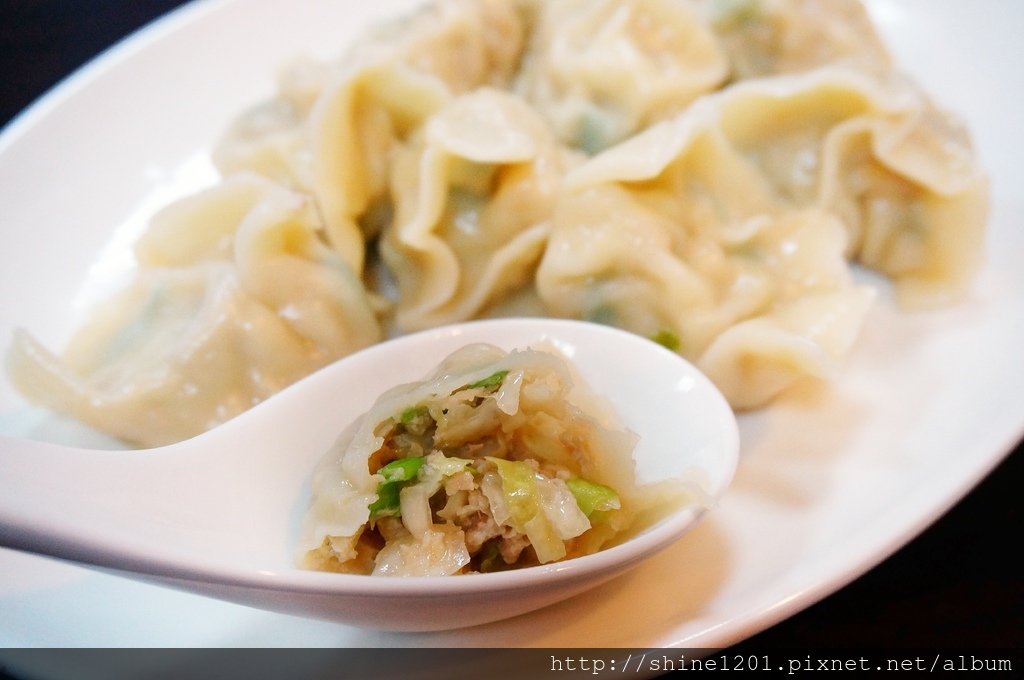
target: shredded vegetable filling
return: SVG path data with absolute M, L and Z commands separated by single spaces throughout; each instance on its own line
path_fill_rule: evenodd
M 534 349 L 507 353 L 487 345 L 472 345 L 449 357 L 427 381 L 397 388 L 384 395 L 323 461 L 314 480 L 314 498 L 307 520 L 305 566 L 316 569 L 384 575 L 440 575 L 489 572 L 548 563 L 596 552 L 630 526 L 636 510 L 628 500 L 635 495 L 631 453 L 635 439 L 630 433 L 608 428 L 568 399 L 573 386 L 568 366 L 558 355 Z

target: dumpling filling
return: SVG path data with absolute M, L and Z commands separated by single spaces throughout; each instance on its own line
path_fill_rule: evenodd
M 587 405 L 596 413 L 597 401 L 574 384 L 570 368 L 560 356 L 536 349 L 506 352 L 489 345 L 471 345 L 450 356 L 423 382 L 399 387 L 383 395 L 369 412 L 346 433 L 319 466 L 314 479 L 313 500 L 306 522 L 303 564 L 310 569 L 398 576 L 444 575 L 487 572 L 544 564 L 592 553 L 609 544 L 630 527 L 636 514 L 632 453 L 635 435 L 606 426 L 599 417 L 583 411 L 576 403 Z

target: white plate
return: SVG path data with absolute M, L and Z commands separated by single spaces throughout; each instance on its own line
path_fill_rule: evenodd
M 1024 224 L 1020 69 L 1024 55 L 1017 33 L 1024 22 L 1024 6 L 1015 0 L 966 3 L 955 0 L 873 0 L 869 6 L 899 62 L 945 105 L 966 117 L 993 181 L 994 201 L 987 265 L 969 302 L 952 309 L 924 314 L 900 314 L 884 291 L 844 372 L 833 383 L 742 419 L 743 459 L 735 485 L 701 527 L 650 563 L 595 592 L 525 617 L 463 631 L 415 636 L 388 634 L 262 612 L 0 550 L 0 644 L 14 646 L 508 646 L 722 646 L 738 641 L 823 597 L 880 561 L 952 505 L 1016 443 L 1024 426 L 1024 361 L 1019 359 L 1024 340 Z M 407 0 L 379 0 L 373 3 L 260 0 L 207 0 L 164 19 L 94 63 L 22 116 L 0 139 L 0 277 L 0 337 L 5 342 L 14 326 L 27 326 L 48 344 L 59 346 L 99 287 L 120 273 L 118 255 L 148 211 L 209 177 L 205 153 L 226 122 L 241 108 L 272 92 L 276 67 L 299 53 L 329 56 L 368 20 L 409 7 Z M 27 409 L 4 381 L 0 381 L 0 430 L 81 441 L 81 433 Z

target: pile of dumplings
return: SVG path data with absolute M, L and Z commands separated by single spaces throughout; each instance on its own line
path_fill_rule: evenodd
M 127 441 L 149 446 L 181 440 L 223 422 L 303 376 L 384 337 L 478 317 L 545 314 L 611 324 L 660 341 L 701 367 L 737 409 L 760 408 L 798 380 L 834 373 L 857 336 L 875 292 L 850 276 L 854 262 L 887 276 L 899 301 L 914 308 L 948 304 L 962 298 L 981 260 L 989 189 L 964 130 L 896 70 L 857 0 L 437 0 L 411 15 L 372 30 L 336 63 L 296 62 L 283 73 L 276 96 L 239 116 L 214 151 L 220 182 L 159 212 L 136 247 L 138 274 L 133 284 L 97 309 L 59 357 L 19 331 L 9 357 L 10 376 L 29 399 Z

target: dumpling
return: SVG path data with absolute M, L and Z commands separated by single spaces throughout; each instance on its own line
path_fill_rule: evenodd
M 846 254 L 893 278 L 900 298 L 914 307 L 948 302 L 962 295 L 980 264 L 987 210 L 988 182 L 961 127 L 905 81 L 876 79 L 849 69 L 820 69 L 806 74 L 747 81 L 699 101 L 684 114 L 594 158 L 566 180 L 577 188 L 609 183 L 626 183 L 642 196 L 676 195 L 687 199 L 661 202 L 663 207 L 703 211 L 700 223 L 729 223 L 760 205 L 791 208 L 814 207 L 838 216 L 847 232 Z
M 530 282 L 546 242 L 550 216 L 564 173 L 575 159 L 555 142 L 543 122 L 520 99 L 498 90 L 483 88 L 457 99 L 430 119 L 422 132 L 396 154 L 390 183 L 395 210 L 392 225 L 385 229 L 380 245 L 382 258 L 396 277 L 398 290 L 396 321 L 400 330 L 420 329 L 470 318 L 507 293 Z
M 525 30 L 517 3 L 504 0 L 446 0 L 425 7 L 417 14 L 379 30 L 367 40 L 357 45 L 316 103 L 310 115 L 309 142 L 312 155 L 313 191 L 325 220 L 329 241 L 355 272 L 362 273 L 365 253 L 365 236 L 374 236 L 389 219 L 388 186 L 391 158 L 398 145 L 455 96 L 481 86 L 504 85 L 518 66 Z
M 147 447 L 186 439 L 234 416 L 318 368 L 380 338 L 380 328 L 359 280 L 319 238 L 319 223 L 309 199 L 256 176 L 240 175 L 171 207 L 153 221 L 156 229 L 139 242 L 140 271 L 131 285 L 94 310 L 59 358 L 23 332 L 18 333 L 7 360 L 12 381 L 30 400 L 76 418 L 111 435 Z
M 803 375 L 826 375 L 851 345 L 871 299 L 870 290 L 852 285 L 845 258 L 854 257 L 892 277 L 902 297 L 918 302 L 931 295 L 944 299 L 963 289 L 976 265 L 983 238 L 986 182 L 961 138 L 929 122 L 941 116 L 907 86 L 883 85 L 854 71 L 820 70 L 805 75 L 742 83 L 698 101 L 685 113 L 599 155 L 571 173 L 554 218 L 552 236 L 537 275 L 538 293 L 553 313 L 613 323 L 671 344 L 711 375 L 735 407 L 757 407 Z
M 671 502 L 673 491 L 663 484 L 641 487 L 635 484 L 632 455 L 635 437 L 581 410 L 593 396 L 573 386 L 572 369 L 561 355 L 533 348 L 506 352 L 492 345 L 466 345 L 446 359 L 422 381 L 397 387 L 383 394 L 366 414 L 345 431 L 314 472 L 311 504 L 306 516 L 299 560 L 309 568 L 393 576 L 447 575 L 530 566 L 595 552 L 630 527 L 639 508 L 655 509 L 660 502 Z
M 553 0 L 535 3 L 532 35 L 514 88 L 546 117 L 563 143 L 593 154 L 685 109 L 695 99 L 737 81 L 771 75 L 805 72 L 828 65 L 842 65 L 882 76 L 892 70 L 889 56 L 859 0 Z
M 213 152 L 213 161 L 224 177 L 243 172 L 257 173 L 294 190 L 311 193 L 313 185 L 313 154 L 308 126 L 311 111 L 337 69 L 337 65 L 305 59 L 290 64 L 279 77 L 277 94 L 272 98 L 249 109 L 233 121 Z
M 682 221 L 620 187 L 610 186 L 585 190 L 565 197 L 557 209 L 553 234 L 538 273 L 538 292 L 552 313 L 619 326 L 663 343 L 696 363 L 712 379 L 735 408 L 759 407 L 802 376 L 830 376 L 848 350 L 874 295 L 870 289 L 853 284 L 843 255 L 846 233 L 836 218 L 815 210 L 753 214 L 738 218 L 734 224 L 709 228 Z M 761 343 L 757 335 L 759 330 L 772 341 Z
M 803 72 L 827 65 L 843 65 L 882 75 L 891 69 L 891 60 L 860 0 L 690 0 L 718 37 L 730 64 L 730 80 L 740 80 L 771 75 Z
M 546 117 L 564 143 L 594 154 L 648 125 L 681 110 L 700 95 L 718 88 L 728 76 L 728 61 L 713 32 L 686 3 L 672 0 L 553 0 L 540 2 L 529 49 L 515 88 Z
M 890 277 L 895 282 L 898 299 L 907 308 L 928 308 L 961 302 L 982 263 L 989 204 L 989 180 L 977 162 L 967 132 L 957 120 L 920 98 L 899 115 L 846 121 L 827 137 L 821 158 L 821 182 L 816 203 L 842 217 L 850 232 L 849 253 L 861 263 Z
M 858 336 L 866 312 L 874 296 L 874 290 L 861 286 L 842 286 L 832 290 L 810 291 L 794 299 L 777 302 L 768 313 L 742 320 L 718 335 L 698 360 L 698 366 L 719 388 L 735 409 L 760 408 L 791 385 L 807 377 L 822 379 L 833 378 Z
M 322 210 L 330 243 L 353 270 L 361 274 L 365 256 L 365 237 L 372 237 L 387 220 L 389 208 L 386 199 L 389 158 L 395 146 L 454 95 L 485 85 L 505 85 L 518 66 L 525 30 L 519 3 L 502 0 L 447 0 L 425 7 L 417 14 L 377 27 L 337 62 L 297 61 L 281 74 L 276 96 L 247 111 L 234 121 L 215 150 L 214 160 L 224 175 L 254 171 L 287 187 L 313 194 Z

